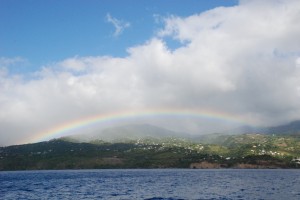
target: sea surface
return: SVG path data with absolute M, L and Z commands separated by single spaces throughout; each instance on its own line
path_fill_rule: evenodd
M 0 172 L 0 199 L 73 199 L 153 199 L 166 200 L 189 199 L 265 199 L 273 199 L 285 200 L 300 199 L 300 170 L 284 170 L 280 169 L 272 170 L 260 170 L 226 169 L 222 170 L 218 169 L 214 170 L 182 169 L 145 169 L 141 170 L 69 170 L 47 171 L 26 171 Z

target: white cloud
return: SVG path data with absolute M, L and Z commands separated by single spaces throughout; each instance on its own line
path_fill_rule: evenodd
M 300 46 L 299 1 L 273 1 L 269 0 L 264 3 L 260 1 L 242 1 L 241 6 L 218 8 L 199 14 L 184 18 L 176 16 L 172 16 L 165 19 L 165 26 L 158 35 L 150 39 L 145 44 L 129 48 L 127 57 L 122 58 L 114 57 L 77 57 L 69 58 L 45 67 L 37 73 L 36 79 L 24 80 L 19 77 L 9 75 L 3 71 L 0 75 L 0 140 L 5 144 L 11 144 L 27 138 L 34 134 L 64 122 L 96 114 L 132 110 L 141 110 L 145 108 L 159 108 L 163 107 L 184 108 L 192 110 L 211 109 L 236 115 L 241 119 L 249 120 L 258 124 L 275 125 L 300 118 L 300 98 L 299 94 L 300 82 L 299 62 Z M 152 120 L 156 123 L 169 128 L 190 131 L 198 133 L 216 129 L 216 124 L 205 121 L 186 118 L 178 120 L 166 119 Z M 174 50 L 170 50 L 164 41 L 167 36 L 183 42 L 182 46 Z M 116 31 L 117 35 L 123 30 L 116 25 Z M 221 129 L 227 126 L 218 120 Z M 114 19 L 108 15 L 113 24 Z
M 124 22 L 126 21 L 119 20 L 113 17 L 108 13 L 106 16 L 107 23 L 108 22 L 110 23 L 114 26 L 115 30 L 114 34 L 112 34 L 116 37 L 120 35 L 126 28 L 130 27 L 130 23 L 128 22 Z
M 300 57 L 296 59 L 296 64 L 299 68 L 300 67 Z
M 23 66 L 26 62 L 27 63 L 26 59 L 19 57 L 10 58 L 6 57 L 0 57 L 0 69 L 8 68 L 17 64 L 22 64 Z

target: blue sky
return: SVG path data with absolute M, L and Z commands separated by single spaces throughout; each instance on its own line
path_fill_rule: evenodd
M 237 0 L 211 0 L 207 1 L 191 0 L 187 1 L 175 0 L 152 1 L 140 0 L 131 0 L 127 1 L 117 0 L 88 1 L 80 0 L 48 1 L 26 0 L 2 0 L 0 4 L 0 57 L 12 58 L 13 57 L 20 57 L 27 60 L 25 67 L 15 66 L 11 66 L 11 72 L 21 73 L 36 70 L 44 65 L 70 57 L 77 56 L 92 56 L 103 55 L 120 56 L 122 57 L 127 55 L 126 49 L 129 47 L 142 44 L 155 35 L 157 30 L 163 26 L 155 20 L 158 16 L 163 17 L 174 15 L 183 17 L 198 13 L 220 6 L 231 6 L 237 4 Z M 113 25 L 107 21 L 107 14 L 116 19 L 131 24 L 120 35 L 114 36 L 115 29 Z M 168 40 L 170 47 L 176 46 L 176 43 Z

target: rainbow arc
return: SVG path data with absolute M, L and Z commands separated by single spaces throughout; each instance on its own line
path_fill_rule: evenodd
M 196 118 L 210 120 L 219 120 L 238 124 L 243 125 L 249 125 L 254 124 L 248 119 L 244 119 L 239 116 L 228 113 L 210 110 L 200 110 L 178 109 L 147 109 L 149 110 L 135 111 L 129 111 L 112 113 L 100 114 L 82 118 L 64 123 L 39 133 L 33 135 L 28 141 L 33 142 L 44 141 L 53 138 L 61 137 L 71 133 L 79 129 L 83 129 L 95 125 L 100 125 L 107 122 L 121 121 L 130 119 L 141 118 L 161 117 L 192 118 Z

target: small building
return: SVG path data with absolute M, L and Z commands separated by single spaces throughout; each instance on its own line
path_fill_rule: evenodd
M 297 164 L 300 164 L 300 158 L 295 158 L 294 160 L 293 158 L 291 162 L 293 162 Z

